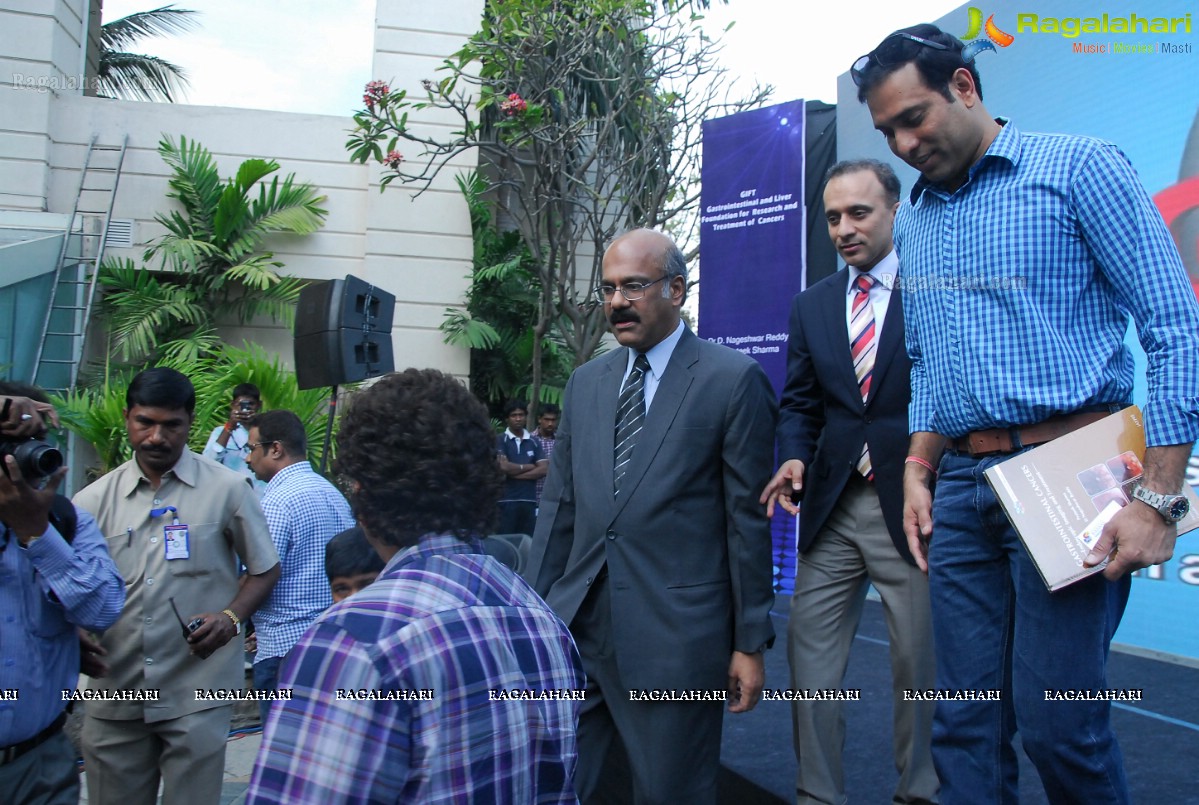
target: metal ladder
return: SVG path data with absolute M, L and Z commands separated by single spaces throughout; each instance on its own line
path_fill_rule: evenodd
M 62 392 L 74 387 L 83 357 L 85 337 L 95 296 L 98 268 L 104 256 L 105 245 L 129 135 L 123 136 L 120 145 L 98 145 L 98 135 L 92 134 L 84 160 L 79 185 L 59 255 L 53 283 L 34 362 L 34 383 L 46 390 Z

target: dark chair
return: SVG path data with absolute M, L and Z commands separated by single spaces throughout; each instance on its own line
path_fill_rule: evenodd
M 532 539 L 528 534 L 494 534 L 482 539 L 485 553 L 495 558 L 519 574 L 525 567 Z

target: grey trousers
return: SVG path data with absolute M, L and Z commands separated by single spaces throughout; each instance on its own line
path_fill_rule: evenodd
M 693 702 L 631 701 L 628 687 L 622 682 L 611 640 L 611 615 L 607 577 L 595 583 L 571 625 L 587 678 L 586 700 L 579 717 L 576 790 L 583 805 L 606 803 L 646 805 L 716 805 L 716 781 L 719 765 L 724 702 Z M 637 658 L 620 658 L 622 662 L 636 662 Z
M 936 802 L 939 785 L 930 753 L 933 702 L 904 701 L 903 690 L 933 688 L 935 670 L 927 577 L 898 554 L 884 522 L 876 492 L 871 484 L 855 472 L 822 530 L 806 553 L 799 558 L 790 613 L 788 648 L 792 688 L 837 689 L 842 685 L 852 643 L 858 627 L 868 587 L 872 583 L 881 597 L 889 633 L 893 704 L 893 752 L 899 779 L 893 798 L 894 803 Z M 843 707 L 854 707 L 853 701 L 806 701 L 793 703 L 794 744 L 798 762 L 797 803 L 846 803 L 842 752 L 846 733 Z

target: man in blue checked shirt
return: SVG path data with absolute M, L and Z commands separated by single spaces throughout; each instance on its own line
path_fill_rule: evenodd
M 573 803 L 577 720 L 585 684 L 580 659 L 566 626 L 521 578 L 483 551 L 477 536 L 489 532 L 501 486 L 487 410 L 455 378 L 436 371 L 411 369 L 384 377 L 353 397 L 339 427 L 337 468 L 361 528 L 387 564 L 376 581 L 321 615 L 284 660 L 279 686 L 292 692 L 290 700 L 276 702 L 269 714 L 246 801 L 250 805 L 266 803 Z
M 911 442 L 904 475 L 905 529 L 913 555 L 929 573 L 939 690 L 1002 689 L 1002 701 L 938 702 L 932 746 L 944 804 L 1016 801 L 1017 765 L 1010 739 L 1017 728 L 1052 802 L 1124 803 L 1130 799 L 1119 747 L 1110 727 L 1107 702 L 1045 702 L 1046 689 L 1103 689 L 1109 644 L 1128 600 L 1130 571 L 1170 559 L 1174 547 L 1184 470 L 1199 429 L 1199 310 L 1171 236 L 1127 160 L 1113 144 L 1085 137 L 1022 132 L 1005 119 L 993 119 L 983 105 L 978 71 L 958 40 L 932 25 L 917 25 L 892 34 L 850 69 L 876 126 L 894 153 L 922 174 L 895 219 L 895 242 L 904 273 L 904 308 L 912 366 Z M 1133 390 L 1133 359 L 1123 341 L 1130 313 L 1148 358 L 1144 479 L 1134 498 L 1110 521 L 1086 563 L 1111 559 L 1104 572 L 1049 594 L 983 477 L 983 470 L 1012 454 L 1075 429 L 1128 404 Z M 935 503 L 928 489 L 936 476 Z
M 43 485 L 38 478 L 25 477 L 13 455 L 5 455 L 0 473 L 0 793 L 4 802 L 74 805 L 79 799 L 79 781 L 75 766 L 75 752 L 63 731 L 66 704 L 63 694 L 75 691 L 80 665 L 80 644 L 75 627 L 101 631 L 115 623 L 124 603 L 124 585 L 92 515 L 76 509 L 74 534 L 62 534 L 52 514 L 57 489 L 66 470 L 58 472 Z M 0 385 L 0 441 L 9 447 L 40 435 L 46 430 L 44 417 L 56 422 L 52 407 L 29 398 L 40 393 L 5 383 Z M 71 506 L 64 497 L 60 505 Z
M 250 419 L 247 462 L 258 480 L 267 484 L 261 502 L 271 537 L 280 558 L 281 577 L 268 598 L 253 616 L 258 640 L 254 664 L 254 687 L 259 690 L 276 690 L 279 663 L 303 633 L 332 602 L 324 568 L 325 546 L 335 535 L 355 525 L 347 500 L 330 482 L 315 472 L 307 459 L 307 439 L 304 425 L 295 413 L 285 410 L 272 410 Z M 270 702 L 262 701 L 259 706 L 264 722 Z

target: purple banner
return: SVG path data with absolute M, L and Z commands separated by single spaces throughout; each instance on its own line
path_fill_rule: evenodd
M 779 395 L 785 380 L 789 315 L 792 298 L 805 288 L 804 102 L 800 100 L 704 122 L 703 129 L 700 270 L 698 335 L 750 355 L 761 363 Z M 791 594 L 796 566 L 797 520 L 781 512 L 772 521 L 775 590 Z
M 793 296 L 804 288 L 805 222 L 804 195 L 804 102 L 799 100 L 704 122 L 703 127 L 700 270 L 698 335 L 749 354 L 762 364 L 779 394 L 784 383 L 789 312 Z

